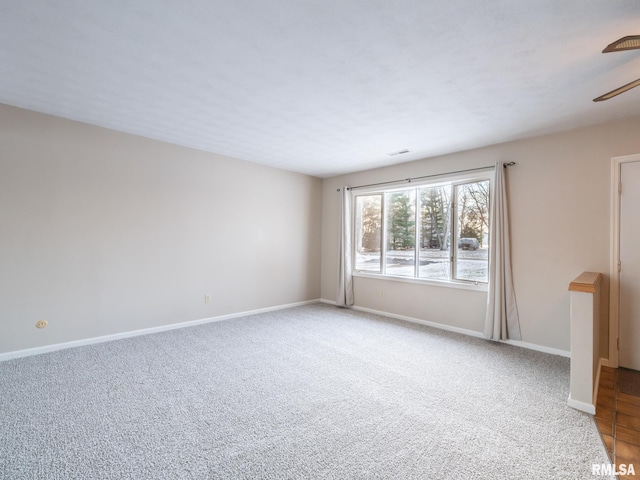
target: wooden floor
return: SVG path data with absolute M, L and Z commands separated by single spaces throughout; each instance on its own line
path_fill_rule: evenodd
M 599 385 L 595 419 L 611 460 L 616 465 L 624 464 L 626 465 L 633 464 L 637 474 L 633 476 L 620 476 L 621 479 L 640 479 L 640 397 L 621 392 L 619 388 L 619 370 L 607 367 L 602 367 Z

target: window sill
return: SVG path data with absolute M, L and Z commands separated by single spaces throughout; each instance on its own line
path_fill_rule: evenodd
M 442 281 L 417 278 L 395 276 L 361 272 L 355 272 L 351 275 L 355 277 L 359 277 L 380 280 L 386 280 L 404 283 L 409 283 L 433 286 L 446 288 L 450 288 L 488 292 L 488 285 L 483 283 L 481 284 L 477 284 L 464 282 Z

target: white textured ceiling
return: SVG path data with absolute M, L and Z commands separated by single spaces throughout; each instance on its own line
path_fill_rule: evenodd
M 599 105 L 591 99 L 640 77 L 640 51 L 600 54 L 605 45 L 623 36 L 640 33 L 640 2 L 635 0 L 453 0 L 441 1 L 417 0 L 0 0 L 0 102 L 268 165 L 323 177 L 416 159 L 640 114 L 640 87 Z M 386 154 L 408 148 L 410 153 L 393 157 Z

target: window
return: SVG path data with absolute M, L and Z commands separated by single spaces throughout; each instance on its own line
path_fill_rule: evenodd
M 440 281 L 483 283 L 488 281 L 488 239 L 490 182 L 488 178 L 476 178 L 462 181 L 433 183 L 416 186 L 387 189 L 359 194 L 354 192 L 355 223 L 354 228 L 354 271 L 359 272 Z

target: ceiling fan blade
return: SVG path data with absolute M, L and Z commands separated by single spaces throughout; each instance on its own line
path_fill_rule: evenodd
M 602 53 L 614 52 L 627 50 L 640 49 L 640 35 L 634 35 L 632 36 L 626 36 L 610 44 L 604 49 Z
M 609 92 L 592 100 L 595 102 L 599 102 L 602 101 L 607 100 L 627 91 L 631 89 L 640 85 L 640 79 L 636 80 L 616 89 Z

